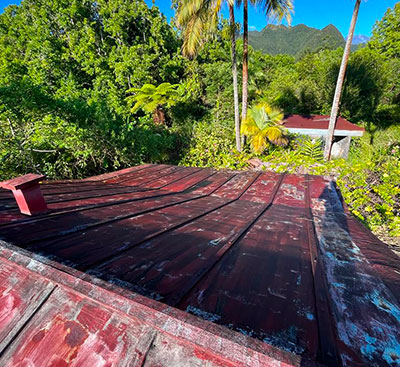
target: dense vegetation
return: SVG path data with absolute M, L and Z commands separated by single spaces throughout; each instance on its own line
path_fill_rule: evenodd
M 345 43 L 343 36 L 335 26 L 331 24 L 320 30 L 302 24 L 291 27 L 287 27 L 283 25 L 267 25 L 261 32 L 253 31 L 249 32 L 249 41 L 251 46 L 255 49 L 271 55 L 284 54 L 295 56 L 298 58 L 310 52 L 316 52 L 322 49 L 329 49 L 334 50 L 340 47 L 344 47 Z
M 169 25 L 156 7 L 149 9 L 142 0 L 99 0 L 95 2 L 83 0 L 24 0 L 20 6 L 9 6 L 0 17 L 0 179 L 30 172 L 41 172 L 52 178 L 79 178 L 144 162 L 163 162 L 221 168 L 246 168 L 248 159 L 255 156 L 263 160 L 267 169 L 335 175 L 346 200 L 354 213 L 375 231 L 400 236 L 400 51 L 400 3 L 377 24 L 369 45 L 351 54 L 340 114 L 366 127 L 367 133 L 362 139 L 352 141 L 350 161 L 337 160 L 325 164 L 320 157 L 320 143 L 294 137 L 286 148 L 269 144 L 261 154 L 255 154 L 248 145 L 241 154 L 235 151 L 233 97 L 229 31 L 226 22 L 222 21 L 217 35 L 204 44 L 203 48 L 193 60 L 181 56 L 182 43 L 179 32 Z M 250 106 L 266 102 L 288 113 L 329 113 L 337 75 L 343 50 L 325 46 L 317 52 L 306 52 L 299 57 L 287 55 L 268 55 L 250 48 L 249 90 Z M 242 53 L 242 43 L 238 40 L 238 54 Z

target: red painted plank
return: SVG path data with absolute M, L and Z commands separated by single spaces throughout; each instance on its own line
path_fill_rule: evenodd
M 330 180 L 321 176 L 310 176 L 310 185 L 311 209 L 319 211 L 323 213 L 327 211 L 334 212 L 338 212 L 343 213 L 345 210 L 342 204 L 335 187 L 333 181 Z
M 199 194 L 203 194 L 210 195 L 224 185 L 228 184 L 233 178 L 235 174 L 231 172 L 218 172 L 213 175 L 207 178 L 194 186 L 190 191 L 191 192 Z
M 127 201 L 139 200 L 147 198 L 158 197 L 162 195 L 166 195 L 171 193 L 164 190 L 153 190 L 139 189 L 130 188 L 130 191 L 124 193 L 120 193 L 100 196 L 85 198 L 79 198 L 72 200 L 61 202 L 49 203 L 48 208 L 54 211 L 78 210 L 91 206 L 107 204 L 114 204 L 121 203 Z
M 43 175 L 34 174 L 30 173 L 22 176 L 16 177 L 12 179 L 6 181 L 0 182 L 0 187 L 1 187 L 5 189 L 14 190 L 22 189 L 28 186 L 33 186 L 31 185 L 37 184 L 45 178 L 45 176 Z
M 332 203 L 334 197 L 332 186 L 328 185 L 322 192 L 329 195 L 314 196 L 312 204 L 313 221 L 323 261 L 333 317 L 338 331 L 338 347 L 342 364 L 356 366 L 374 365 L 379 366 L 396 366 L 400 358 L 400 303 L 381 279 L 377 277 L 368 260 L 350 235 L 349 229 L 338 220 L 338 215 L 331 209 L 339 206 Z
M 203 169 L 203 170 L 196 172 L 193 174 L 187 177 L 185 177 L 177 181 L 167 185 L 162 188 L 165 190 L 176 192 L 182 191 L 188 189 L 197 184 L 198 184 L 212 176 L 214 173 L 212 170 L 208 169 Z
M 141 170 L 148 167 L 152 166 L 152 164 L 144 164 L 137 166 L 131 167 L 117 171 L 107 173 L 95 176 L 87 177 L 89 178 L 84 179 L 84 181 L 101 181 L 112 178 L 116 178 L 135 171 Z
M 24 324 L 40 306 L 54 288 L 54 284 L 39 276 L 32 273 L 24 268 L 4 262 L 0 262 L 0 353 L 2 353 L 8 344 L 24 325 Z
M 110 184 L 112 183 L 116 184 L 120 184 L 128 180 L 131 180 L 136 178 L 145 177 L 145 176 L 153 174 L 155 172 L 161 172 L 165 169 L 172 166 L 168 165 L 152 165 L 136 171 L 120 176 L 104 180 L 103 182 Z
M 149 236 L 159 234 L 194 217 L 202 214 L 224 204 L 225 200 L 208 200 L 205 198 L 167 208 L 153 211 L 150 213 L 115 222 L 106 226 L 92 228 L 78 234 L 52 240 L 38 242 L 37 245 L 31 246 L 32 249 L 39 250 L 77 264 L 81 267 L 89 267 L 90 265 L 110 256 L 116 256 L 130 247 L 144 240 Z
M 105 196 L 99 196 L 86 198 L 82 198 L 74 200 L 62 201 L 48 204 L 48 208 L 51 210 L 46 215 L 29 219 L 25 216 L 20 214 L 16 209 L 8 209 L 0 212 L 0 226 L 2 225 L 22 223 L 28 220 L 31 221 L 35 221 L 45 219 L 54 215 L 60 215 L 64 212 L 79 211 L 89 207 L 117 204 L 129 201 L 139 200 L 147 198 L 158 197 L 162 195 L 170 195 L 170 192 L 162 190 L 139 191 L 132 188 L 129 192 L 122 194 L 112 194 Z
M 237 364 L 220 357 L 207 350 L 193 347 L 190 344 L 179 342 L 179 339 L 172 338 L 165 335 L 158 334 L 152 346 L 147 355 L 143 367 L 153 367 L 170 366 L 179 367 L 194 366 L 217 367 L 232 367 L 237 366 Z
M 147 182 L 148 183 L 157 182 L 161 178 L 166 177 L 175 173 L 181 173 L 182 175 L 183 167 L 170 166 L 170 167 L 163 168 L 162 170 L 155 171 L 149 174 L 147 174 L 141 177 L 137 177 L 128 179 L 121 181 L 119 181 L 118 185 L 129 186 L 139 186 L 146 187 Z
M 105 367 L 110 366 L 140 366 L 155 334 L 149 327 L 138 321 L 103 307 L 97 303 L 75 293 L 58 288 L 50 297 L 41 309 L 32 319 L 22 332 L 6 351 L 0 360 L 0 364 L 5 367 L 28 366 L 80 367 L 87 366 Z M 148 340 L 147 345 L 142 340 Z
M 400 257 L 393 252 L 388 246 L 377 238 L 361 223 L 357 219 L 350 215 L 336 215 L 336 220 L 342 224 L 342 228 L 347 228 L 350 235 L 353 241 L 360 249 L 362 253 L 368 260 L 377 277 L 380 277 L 385 284 L 391 291 L 393 295 L 400 304 Z
M 243 200 L 247 200 L 260 203 L 268 203 L 272 200 L 273 190 L 281 176 L 280 174 L 274 173 L 262 173 L 256 180 L 248 189 L 241 198 Z
M 85 230 L 91 226 L 101 224 L 105 225 L 113 221 L 120 220 L 138 215 L 147 211 L 155 210 L 162 207 L 175 204 L 195 198 L 195 195 L 181 194 L 182 195 L 164 196 L 136 201 L 121 203 L 114 205 L 78 211 L 45 218 L 34 221 L 29 221 L 6 227 L 3 227 L 1 237 L 12 243 L 20 243 L 21 246 L 25 247 L 31 242 L 38 239 L 45 247 L 45 239 Z M 121 223 L 114 223 L 118 227 Z
M 292 175 L 286 175 L 278 192 L 274 200 L 274 204 L 279 205 L 285 205 L 289 206 L 294 207 L 306 208 L 306 202 L 305 198 L 306 190 L 306 185 L 304 176 Z
M 254 339 L 240 334 L 223 327 L 209 323 L 182 311 L 165 306 L 157 302 L 133 293 L 109 283 L 94 278 L 88 274 L 84 274 L 48 260 L 42 263 L 28 257 L 12 246 L 0 246 L 0 256 L 3 261 L 9 261 L 3 259 L 12 259 L 12 265 L 28 266 L 33 272 L 57 281 L 63 287 L 72 287 L 85 296 L 107 307 L 111 306 L 115 310 L 129 315 L 165 335 L 173 336 L 176 343 L 192 350 L 195 349 L 205 355 L 209 356 L 213 354 L 227 361 L 232 361 L 235 366 L 246 366 L 250 367 L 271 366 L 283 367 L 296 366 L 317 366 L 313 362 L 270 346 Z M 143 341 L 137 350 L 144 350 L 143 345 L 148 346 L 148 340 Z M 151 348 L 156 347 L 156 339 L 154 339 Z M 146 355 L 152 350 L 148 348 Z
M 259 214 L 262 206 L 242 201 L 236 201 L 172 231 L 133 248 L 114 260 L 110 261 L 98 269 L 103 273 L 107 274 L 134 285 L 142 293 L 152 296 L 172 305 L 178 302 L 194 285 L 198 278 L 207 272 L 223 253 L 226 247 L 238 237 L 243 229 Z M 178 206 L 175 213 L 179 213 Z M 241 215 L 246 211 L 246 216 Z
M 245 192 L 259 175 L 259 173 L 249 172 L 240 172 L 234 177 L 215 192 L 213 195 L 228 199 L 236 199 Z
M 272 206 L 254 225 L 239 243 L 235 244 L 216 267 L 212 269 L 179 306 L 191 312 L 263 340 L 282 349 L 315 358 L 318 349 L 316 313 L 312 295 L 313 281 L 308 246 L 303 239 L 307 236 L 305 228 L 305 219 L 300 216 L 298 209 Z M 294 216 L 297 220 L 288 227 L 285 222 L 293 220 Z
M 174 182 L 184 178 L 191 175 L 196 172 L 200 171 L 200 168 L 184 167 L 186 168 L 180 167 L 181 169 L 177 171 L 171 173 L 166 176 L 160 177 L 159 177 L 155 180 L 151 182 L 146 183 L 145 186 L 147 188 L 152 188 L 154 189 L 161 188 Z

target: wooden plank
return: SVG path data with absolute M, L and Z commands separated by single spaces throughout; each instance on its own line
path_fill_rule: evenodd
M 340 361 L 337 342 L 337 333 L 332 316 L 331 306 L 329 302 L 329 298 L 328 289 L 322 255 L 318 247 L 318 241 L 316 237 L 311 209 L 311 193 L 310 188 L 314 178 L 307 175 L 305 179 L 306 189 L 305 199 L 306 203 L 305 213 L 307 219 L 306 224 L 307 234 L 314 280 L 314 292 L 316 307 L 316 317 L 318 321 L 318 335 L 320 347 L 319 346 L 318 360 L 329 366 L 333 367 L 339 365 Z
M 101 181 L 112 178 L 116 178 L 135 171 L 142 170 L 148 167 L 152 166 L 152 164 L 144 164 L 136 166 L 120 170 L 99 175 L 95 176 L 93 176 L 83 179 L 83 181 Z
M 350 235 L 348 228 L 342 227 L 343 223 L 338 222 L 336 213 L 331 208 L 339 207 L 321 195 L 312 199 L 312 207 L 313 221 L 319 245 L 319 250 L 322 254 L 333 316 L 338 334 L 338 347 L 342 364 L 356 366 L 374 365 L 379 366 L 397 366 L 400 359 L 400 303 L 385 284 L 374 272 L 369 261 L 361 251 Z M 332 188 L 328 186 L 322 192 L 329 192 Z
M 183 191 L 188 189 L 195 185 L 199 185 L 202 181 L 207 179 L 213 175 L 214 173 L 215 172 L 210 169 L 203 169 L 203 170 L 196 172 L 193 174 L 187 177 L 185 177 L 177 181 L 167 185 L 163 187 L 163 190 L 166 190 L 176 192 Z
M 271 196 L 274 192 L 273 190 L 281 176 L 280 174 L 274 173 L 264 173 L 259 175 L 255 181 L 251 185 L 244 193 L 240 200 L 247 200 L 259 203 L 263 203 L 263 204 L 271 202 Z
M 124 367 L 141 365 L 154 337 L 154 332 L 147 326 L 137 320 L 124 316 L 78 294 L 58 287 L 46 302 L 30 321 L 23 331 L 7 349 L 0 359 L 0 364 L 5 367 L 26 366 L 41 366 L 76 367 L 89 366 L 104 367 L 109 366 Z
M 229 172 L 218 172 L 213 175 L 207 178 L 194 186 L 190 190 L 191 193 L 210 195 L 224 185 L 231 181 L 236 174 Z
M 80 198 L 73 200 L 56 202 L 48 204 L 50 211 L 44 215 L 28 218 L 15 209 L 9 209 L 5 211 L 0 211 L 0 226 L 10 224 L 16 225 L 28 221 L 34 222 L 32 221 L 44 220 L 47 218 L 54 216 L 61 215 L 66 212 L 74 212 L 88 209 L 94 207 L 100 207 L 138 200 L 158 197 L 164 195 L 171 195 L 171 192 L 160 190 L 150 190 L 148 191 L 132 190 L 123 194 L 115 194 L 85 198 Z
M 207 272 L 223 253 L 226 246 L 233 242 L 252 219 L 258 215 L 262 206 L 242 201 L 236 201 L 172 231 L 144 243 L 139 246 L 134 247 L 117 258 L 98 268 L 100 272 L 119 279 L 124 282 L 132 284 L 140 293 L 154 297 L 172 305 L 178 302 L 203 274 Z M 175 207 L 176 216 L 179 212 L 180 207 Z M 246 211 L 246 216 L 241 215 Z M 209 201 L 214 202 L 215 198 Z
M 152 174 L 156 172 L 161 172 L 165 169 L 171 167 L 170 165 L 153 165 L 151 166 L 145 167 L 144 169 L 132 172 L 125 175 L 111 178 L 103 181 L 104 182 L 108 184 L 120 184 L 128 180 L 132 180 L 136 178 L 146 177 L 147 176 Z
M 47 202 L 49 209 L 51 206 L 51 204 L 71 201 L 89 199 L 99 197 L 104 198 L 115 195 L 140 191 L 147 190 L 143 188 L 128 187 L 130 186 L 122 187 L 116 187 L 112 186 L 106 190 L 98 190 L 95 188 L 89 191 L 79 192 L 80 191 L 61 194 L 54 194 L 50 196 L 45 196 L 46 204 Z M 0 209 L 0 211 L 10 210 L 18 207 L 15 200 L 8 204 L 6 208 Z
M 157 210 L 119 221 L 111 224 L 93 228 L 61 238 L 56 238 L 48 241 L 42 240 L 29 248 L 46 253 L 76 264 L 80 267 L 89 267 L 93 264 L 99 262 L 108 257 L 115 257 L 129 248 L 143 241 L 147 238 L 161 233 L 166 231 L 170 228 L 185 222 L 206 212 L 213 210 L 217 207 L 225 204 L 224 200 L 213 200 L 200 199 L 168 208 Z
M 1 261 L 0 264 L 0 355 L 10 342 L 17 334 L 24 325 L 37 310 L 46 299 L 55 287 L 53 283 L 37 275 L 33 274 L 25 268 L 9 263 Z
M 139 200 L 170 194 L 170 193 L 164 190 L 148 190 L 136 189 L 130 188 L 132 189 L 125 193 L 121 193 L 106 195 L 102 195 L 93 197 L 83 198 L 79 198 L 72 200 L 61 202 L 49 203 L 48 207 L 52 210 L 57 211 L 67 211 L 76 209 L 81 210 L 86 207 L 90 207 L 99 205 L 100 206 L 111 204 L 112 205 L 130 201 Z
M 353 241 L 360 249 L 362 253 L 368 260 L 373 270 L 377 277 L 380 277 L 385 284 L 390 290 L 392 294 L 400 304 L 400 257 L 393 252 L 388 246 L 377 238 L 356 218 L 351 215 L 341 215 L 335 214 L 337 222 L 341 223 L 342 228 L 347 228 Z
M 47 205 L 51 211 L 48 215 L 51 216 L 57 211 L 74 211 L 79 209 L 96 205 L 104 205 L 120 203 L 127 201 L 139 200 L 147 198 L 156 197 L 160 195 L 171 195 L 171 191 L 156 189 L 149 191 L 139 191 L 142 189 L 133 189 L 128 192 L 121 194 L 100 195 L 93 197 L 80 197 L 76 199 L 70 199 L 67 201 L 52 202 Z M 211 193 L 222 184 L 229 180 L 228 175 L 222 174 L 218 174 L 214 179 L 212 175 L 202 173 L 197 176 L 196 171 L 193 178 L 191 174 L 186 181 L 186 177 L 177 180 L 180 188 L 183 190 L 191 188 L 191 191 L 195 193 L 204 194 Z M 17 223 L 26 221 L 26 217 L 20 214 L 17 210 L 13 211 L 7 206 L 7 213 L 0 213 L 0 226 L 9 223 Z M 174 186 L 170 182 L 169 187 Z M 37 219 L 28 219 L 32 221 Z
M 305 198 L 306 194 L 306 184 L 304 176 L 292 175 L 286 175 L 277 195 L 274 201 L 274 205 L 284 205 L 294 207 L 306 208 L 307 207 Z
M 139 186 L 146 187 L 146 184 L 153 182 L 157 182 L 161 178 L 166 177 L 175 173 L 181 173 L 184 169 L 183 167 L 171 166 L 170 166 L 143 176 L 141 177 L 137 177 L 124 180 L 118 182 L 118 185 L 129 186 Z
M 144 362 L 143 367 L 169 366 L 178 367 L 186 367 L 190 366 L 197 367 L 234 367 L 238 365 L 231 361 L 229 361 L 216 355 L 205 349 L 202 349 L 189 344 L 180 342 L 179 339 L 173 338 L 166 335 L 158 334 L 153 343 L 148 353 Z
M 214 196 L 218 196 L 227 199 L 235 199 L 240 197 L 254 182 L 260 174 L 253 172 L 241 172 L 236 175 L 229 181 L 213 193 Z
M 136 201 L 129 202 L 103 207 L 89 209 L 82 211 L 68 213 L 61 215 L 49 217 L 38 220 L 29 221 L 6 227 L 3 227 L 1 237 L 12 243 L 19 243 L 23 248 L 33 241 L 39 241 L 45 245 L 45 240 L 55 237 L 70 234 L 81 231 L 85 231 L 94 226 L 105 225 L 141 214 L 167 206 L 190 200 L 195 199 L 197 195 L 191 194 L 182 195 L 164 196 Z M 120 224 L 116 222 L 116 227 Z
M 203 279 L 184 300 L 179 307 L 199 316 L 230 327 L 243 333 L 260 339 L 281 349 L 315 358 L 318 348 L 318 334 L 315 305 L 312 297 L 313 281 L 308 246 L 303 239 L 306 237 L 305 220 L 298 208 L 281 208 L 273 206 L 262 215 L 246 234 Z M 291 225 L 285 224 L 290 221 Z
M 138 320 L 156 330 L 173 338 L 176 343 L 191 349 L 196 349 L 200 356 L 208 357 L 210 354 L 232 362 L 236 366 L 246 366 L 250 367 L 271 366 L 287 367 L 291 366 L 316 367 L 317 364 L 304 358 L 283 351 L 259 341 L 215 324 L 210 323 L 179 310 L 165 306 L 157 302 L 128 291 L 113 284 L 96 279 L 88 274 L 84 274 L 48 260 L 44 263 L 33 259 L 23 254 L 13 246 L 2 244 L 0 248 L 0 256 L 3 261 L 10 261 L 4 259 L 12 259 L 12 263 L 27 267 L 34 272 L 55 281 L 63 287 L 72 287 L 85 296 L 99 303 Z M 141 351 L 147 348 L 141 348 L 143 344 L 152 348 L 156 346 L 156 339 L 140 339 L 144 341 L 137 349 Z M 131 365 L 142 365 L 150 351 L 149 347 L 147 352 L 142 355 L 143 360 Z M 205 358 L 203 363 L 208 362 Z
M 54 216 L 33 220 L 11 225 L 3 228 L 2 237 L 10 242 L 19 243 L 24 247 L 33 241 L 39 240 L 45 245 L 44 240 L 57 236 L 61 236 L 75 232 L 87 230 L 89 228 L 101 224 L 130 217 L 168 206 L 196 199 L 209 193 L 216 189 L 231 177 L 230 175 L 222 174 L 213 176 L 207 181 L 203 181 L 205 185 L 191 191 L 191 194 L 177 194 L 173 196 L 169 195 L 136 201 L 120 202 L 116 205 L 97 207 L 77 212 L 71 212 Z
M 174 182 L 182 179 L 195 173 L 196 172 L 200 171 L 202 169 L 190 167 L 184 167 L 186 168 L 181 167 L 181 170 L 176 171 L 172 173 L 162 177 L 158 177 L 158 179 L 151 182 L 146 183 L 145 186 L 147 188 L 158 189 L 173 183 Z

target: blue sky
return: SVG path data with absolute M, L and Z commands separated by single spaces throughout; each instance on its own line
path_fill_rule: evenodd
M 324 0 L 320 1 L 312 0 L 294 0 L 295 12 L 291 25 L 303 24 L 320 29 L 329 24 L 334 24 L 342 33 L 345 37 L 347 35 L 353 9 L 354 5 L 354 0 L 340 0 L 332 1 Z M 376 21 L 382 18 L 387 9 L 394 6 L 397 0 L 363 0 L 361 5 L 359 17 L 356 30 L 356 34 L 360 34 L 370 36 L 372 28 Z M 262 11 L 251 8 L 249 12 L 249 28 L 260 30 L 267 24 L 267 20 Z M 173 10 L 171 10 L 171 0 L 155 0 L 156 4 L 168 19 L 173 15 Z M 0 0 L 0 13 L 6 5 L 18 3 L 16 0 Z M 241 11 L 236 11 L 238 21 L 241 21 Z M 228 17 L 228 9 L 224 9 L 224 15 Z M 151 6 L 153 0 L 144 0 Z

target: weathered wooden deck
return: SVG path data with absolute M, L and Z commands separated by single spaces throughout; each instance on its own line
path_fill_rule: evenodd
M 281 365 L 291 365 L 400 366 L 400 259 L 347 212 L 333 183 L 322 177 L 249 172 L 216 172 L 208 169 L 188 168 L 163 165 L 144 165 L 84 180 L 47 182 L 41 185 L 50 213 L 30 218 L 20 214 L 10 192 L 0 190 L 0 239 L 8 242 L 0 250 L 0 320 L 7 320 L 0 330 L 0 365 L 16 365 L 32 359 L 37 366 L 111 366 L 140 365 L 148 366 Z M 168 344 L 181 349 L 188 364 L 156 362 Z M 189 330 L 198 321 L 186 312 L 206 320 L 198 322 L 197 329 L 214 336 L 203 339 L 195 333 L 180 335 L 181 330 Z M 136 323 L 138 303 L 157 313 Z M 90 350 L 108 355 L 107 363 L 86 359 Z M 236 357 L 220 346 L 230 342 L 239 346 Z M 137 303 L 124 307 L 120 297 L 133 298 Z M 173 331 L 156 322 L 157 317 L 178 329 Z M 116 312 L 112 302 L 116 302 L 123 308 Z M 28 251 L 22 254 L 8 243 Z M 176 316 L 175 323 L 162 318 Z M 211 346 L 213 337 L 220 344 Z

